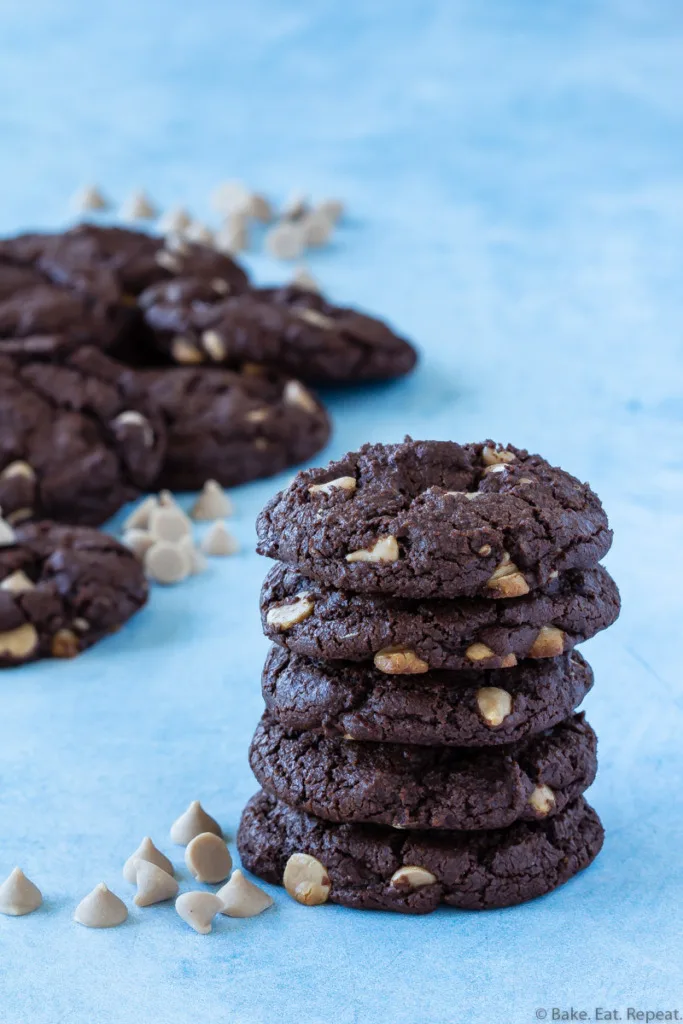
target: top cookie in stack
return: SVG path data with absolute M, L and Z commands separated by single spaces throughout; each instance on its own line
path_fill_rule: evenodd
M 488 443 L 406 442 L 395 446 L 369 445 L 326 468 L 304 472 L 266 507 L 258 520 L 259 550 L 280 560 L 267 576 L 262 593 L 263 629 L 274 642 L 262 679 L 267 709 L 252 744 L 251 764 L 264 790 L 246 808 L 238 842 L 246 865 L 271 881 L 282 881 L 301 902 L 337 901 L 351 906 L 425 912 L 442 902 L 476 909 L 517 903 L 555 888 L 593 860 L 603 840 L 600 822 L 581 796 L 594 778 L 596 739 L 588 724 L 574 712 L 593 682 L 592 671 L 573 646 L 612 624 L 619 611 L 619 591 L 598 561 L 608 551 L 612 536 L 600 502 L 588 486 L 527 451 Z

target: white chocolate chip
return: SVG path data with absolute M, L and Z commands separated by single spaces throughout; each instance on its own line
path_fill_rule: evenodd
M 35 588 L 34 584 L 22 570 L 16 570 L 0 582 L 0 589 L 7 592 L 16 594 L 25 592 Z
M 475 642 L 467 648 L 465 653 L 468 660 L 475 662 L 497 657 L 496 656 L 495 652 L 488 646 L 480 642 Z
M 207 330 L 202 333 L 201 338 L 203 348 L 214 362 L 220 362 L 225 359 L 227 349 L 225 343 L 216 330 Z
M 199 801 L 195 800 L 191 802 L 187 809 L 171 826 L 170 837 L 173 842 L 179 845 L 185 846 L 197 836 L 203 833 L 210 832 L 218 836 L 222 836 L 222 832 L 218 822 L 205 811 Z
M 76 656 L 80 651 L 80 641 L 74 632 L 71 629 L 63 628 L 56 631 L 51 640 L 51 655 L 58 658 L 71 658 Z
M 314 206 L 314 212 L 324 216 L 334 224 L 338 223 L 342 218 L 344 214 L 344 204 L 339 200 L 331 198 L 322 201 Z
M 209 478 L 205 483 L 190 512 L 190 516 L 197 521 L 209 521 L 227 517 L 234 513 L 232 502 L 218 482 Z
M 135 851 L 126 861 L 123 868 L 123 877 L 129 883 L 134 884 L 136 880 L 137 862 L 143 860 L 155 865 L 168 874 L 173 875 L 173 866 L 171 862 L 154 844 L 150 837 L 145 836 Z
M 427 672 L 429 668 L 428 663 L 419 657 L 414 650 L 402 646 L 384 648 L 374 655 L 374 664 L 377 669 L 387 674 L 419 674 Z
M 149 519 L 149 531 L 156 540 L 177 543 L 185 536 L 191 535 L 191 521 L 179 507 L 165 507 L 161 506 L 152 510 Z
M 219 520 L 213 523 L 203 540 L 201 546 L 202 551 L 210 556 L 219 557 L 232 555 L 239 551 L 239 545 L 235 538 L 228 531 L 223 521 Z
M 564 632 L 558 628 L 553 626 L 542 626 L 529 651 L 529 656 L 533 658 L 544 658 L 555 657 L 563 653 L 564 647 Z
M 33 624 L 27 622 L 17 628 L 0 633 L 0 657 L 8 656 L 15 659 L 27 658 L 35 652 L 38 646 L 38 634 Z
M 90 622 L 84 618 L 80 617 L 75 617 L 72 624 L 74 628 L 83 633 L 88 631 L 90 628 Z
M 178 363 L 186 365 L 197 364 L 203 362 L 203 353 L 188 339 L 179 335 L 172 340 L 171 347 L 171 356 Z
M 330 494 L 335 490 L 341 490 L 351 492 L 356 490 L 357 484 L 355 477 L 349 476 L 342 476 L 331 481 L 319 484 L 314 484 L 308 487 L 308 491 L 312 494 L 317 493 Z
M 311 325 L 326 330 L 334 329 L 335 323 L 333 318 L 329 317 L 314 309 L 303 308 L 294 310 L 293 313 L 300 319 Z
M 23 916 L 33 912 L 42 905 L 42 894 L 35 884 L 27 878 L 19 867 L 15 867 L 6 880 L 0 886 L 0 913 L 9 916 Z
M 137 190 L 129 195 L 121 209 L 121 216 L 123 220 L 153 219 L 158 215 L 155 207 L 147 195 L 143 190 Z
M 213 290 L 220 295 L 226 295 L 230 293 L 231 287 L 229 282 L 220 278 L 215 278 L 210 282 Z
M 242 252 L 248 249 L 250 244 L 249 229 L 246 214 L 237 212 L 230 215 L 228 219 L 218 232 L 216 236 L 216 248 L 221 252 L 228 255 Z
M 264 422 L 271 414 L 271 410 L 267 407 L 261 407 L 250 411 L 246 413 L 245 418 L 247 422 L 258 424 Z
M 191 224 L 191 218 L 186 210 L 182 207 L 174 207 L 162 215 L 159 221 L 159 228 L 163 234 L 181 234 Z
M 486 466 L 492 467 L 498 464 L 509 464 L 516 460 L 515 454 L 506 450 L 498 450 L 486 445 L 482 451 L 482 460 Z
M 13 546 L 16 542 L 16 535 L 11 525 L 4 519 L 0 516 L 0 547 Z
M 153 863 L 139 858 L 136 862 L 136 877 L 137 891 L 133 902 L 139 907 L 144 907 L 159 903 L 177 896 L 179 889 L 178 883 L 169 873 Z
M 299 903 L 309 906 L 320 905 L 327 901 L 332 886 L 326 868 L 314 857 L 306 853 L 294 853 L 288 859 L 283 876 L 283 884 L 289 895 Z
M 148 419 L 138 411 L 134 410 L 126 410 L 118 415 L 111 423 L 115 430 L 120 427 L 133 426 L 141 428 L 143 432 L 143 439 L 146 447 L 151 447 L 154 443 L 154 431 Z
M 285 385 L 283 393 L 284 404 L 296 406 L 309 413 L 314 413 L 318 411 L 318 405 L 310 392 L 297 380 L 289 380 Z
M 550 787 L 544 784 L 536 786 L 529 797 L 528 802 L 533 809 L 540 815 L 545 816 L 555 807 L 556 801 L 554 793 Z
M 223 906 L 221 899 L 213 893 L 202 891 L 193 891 L 180 894 L 175 903 L 175 909 L 179 916 L 199 934 L 209 934 L 212 929 L 212 924 L 216 915 L 222 912 Z
M 109 208 L 110 204 L 98 187 L 94 185 L 87 185 L 78 191 L 72 198 L 71 204 L 74 209 L 79 212 L 84 212 L 98 210 L 103 210 Z
M 304 192 L 292 192 L 284 204 L 280 212 L 281 217 L 285 220 L 296 220 L 304 215 L 308 208 L 308 198 Z
M 522 596 L 530 592 L 529 585 L 517 566 L 511 559 L 509 553 L 504 552 L 500 562 L 487 582 L 487 587 L 495 592 L 495 597 L 502 598 L 510 598 Z
M 123 526 L 124 531 L 135 529 L 147 530 L 149 526 L 149 518 L 152 511 L 159 506 L 158 500 L 153 496 L 148 496 L 137 506 L 132 511 L 124 521 Z
M 222 914 L 235 918 L 250 918 L 258 915 L 273 905 L 273 899 L 260 888 L 246 878 L 240 869 L 235 869 L 230 879 L 216 894 L 223 904 Z
M 252 193 L 249 198 L 245 211 L 250 217 L 262 223 L 270 223 L 274 218 L 274 211 L 268 199 L 263 195 L 259 193 Z
M 185 856 L 186 865 L 196 880 L 200 882 L 214 884 L 224 881 L 230 873 L 232 866 L 232 859 L 226 844 L 223 839 L 212 832 L 203 832 L 192 839 L 186 847 Z
M 27 507 L 13 509 L 6 517 L 6 522 L 13 526 L 33 517 L 34 512 L 33 508 Z
M 123 923 L 128 918 L 128 912 L 124 903 L 112 892 L 108 888 L 105 883 L 99 883 L 78 905 L 74 913 L 74 921 L 86 927 L 93 928 L 105 928 L 114 927 Z
M 17 460 L 10 463 L 4 468 L 0 474 L 0 479 L 2 480 L 11 478 L 15 476 L 21 476 L 31 480 L 35 480 L 36 473 L 31 466 L 26 462 L 21 460 Z
M 478 549 L 477 553 L 482 556 L 485 557 L 491 554 L 492 548 L 490 544 L 484 544 Z
M 391 885 L 396 888 L 413 890 L 436 883 L 437 880 L 435 875 L 425 868 L 417 865 L 405 865 L 395 871 L 390 880 Z
M 356 562 L 378 562 L 391 563 L 397 561 L 399 557 L 399 550 L 396 538 L 392 535 L 389 535 L 378 538 L 372 548 L 356 550 L 346 555 L 346 561 L 351 563 Z
M 214 234 L 209 227 L 197 220 L 192 220 L 190 224 L 184 229 L 183 236 L 186 240 L 195 244 L 209 246 L 213 245 L 214 239 Z
M 176 543 L 165 541 L 156 541 L 145 553 L 143 562 L 145 571 L 149 578 L 159 583 L 168 585 L 180 582 L 188 576 L 191 568 L 187 552 Z
M 320 247 L 326 245 L 333 233 L 334 225 L 332 221 L 324 215 L 315 212 L 311 212 L 303 216 L 300 222 L 303 233 L 305 245 L 308 247 Z
M 179 542 L 179 546 L 186 554 L 189 562 L 191 575 L 197 575 L 203 573 L 208 567 L 208 563 L 204 555 L 200 549 L 196 547 L 191 536 L 188 535 L 183 537 Z
M 487 466 L 485 469 L 484 472 L 485 475 L 502 473 L 507 469 L 507 465 L 503 463 L 498 463 Z
M 483 687 L 478 690 L 476 696 L 477 704 L 482 717 L 487 725 L 493 727 L 499 726 L 512 712 L 512 699 L 510 694 L 503 689 L 496 687 Z
M 213 209 L 222 214 L 229 214 L 233 212 L 246 209 L 250 201 L 251 195 L 249 191 L 241 181 L 231 180 L 222 183 L 215 188 L 210 197 L 210 202 Z
M 155 262 L 164 269 L 172 273 L 178 273 L 182 268 L 182 263 L 174 254 L 166 249 L 160 249 L 155 255 Z M 170 248 L 171 235 L 165 242 Z
M 299 593 L 294 602 L 273 606 L 267 611 L 266 620 L 268 625 L 277 627 L 280 631 L 284 631 L 303 621 L 313 613 L 314 603 L 308 592 Z
M 157 541 L 152 533 L 144 529 L 133 528 L 125 531 L 122 538 L 123 544 L 131 550 L 139 560 L 143 560 L 146 552 Z
M 303 232 L 297 224 L 281 223 L 269 230 L 266 235 L 265 242 L 266 249 L 274 258 L 282 260 L 293 260 L 301 256 L 305 247 Z
M 299 267 L 291 279 L 292 285 L 302 290 L 316 294 L 320 292 L 320 288 L 316 280 L 305 267 Z

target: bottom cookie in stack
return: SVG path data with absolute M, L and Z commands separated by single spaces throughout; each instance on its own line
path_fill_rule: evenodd
M 489 831 L 402 831 L 389 827 L 358 824 L 334 824 L 290 807 L 261 791 L 251 799 L 244 811 L 238 835 L 238 846 L 243 865 L 266 881 L 284 885 L 303 903 L 333 902 L 354 908 L 391 910 L 406 913 L 429 913 L 441 903 L 460 908 L 481 910 L 518 904 L 552 891 L 589 865 L 601 849 L 604 833 L 596 812 L 580 797 L 557 816 L 534 822 L 519 822 L 507 828 Z

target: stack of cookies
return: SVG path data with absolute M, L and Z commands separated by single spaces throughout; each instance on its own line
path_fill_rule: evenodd
M 589 864 L 601 848 L 604 830 L 583 796 L 596 773 L 596 736 L 577 708 L 594 681 L 590 667 L 574 647 L 615 621 L 620 607 L 617 587 L 600 563 L 613 539 L 601 503 L 587 485 L 524 450 L 487 443 L 415 442 L 408 438 L 399 445 L 368 445 L 323 469 L 304 471 L 264 509 L 258 521 L 259 552 L 279 560 L 267 575 L 262 594 L 263 629 L 274 642 L 262 676 L 266 709 L 251 746 L 251 765 L 263 790 L 245 808 L 237 841 L 245 867 L 269 881 L 283 884 L 300 903 L 336 902 L 353 907 L 425 913 L 443 903 L 472 910 L 513 905 L 551 891 Z

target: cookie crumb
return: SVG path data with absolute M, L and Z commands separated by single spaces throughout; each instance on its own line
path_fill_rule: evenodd
M 211 933 L 213 920 L 217 914 L 222 912 L 223 905 L 221 899 L 215 894 L 202 891 L 191 891 L 180 895 L 177 899 L 175 905 L 176 911 L 181 918 L 197 932 L 201 934 Z
M 191 518 L 197 521 L 210 521 L 228 517 L 234 513 L 233 504 L 219 483 L 212 478 L 205 482 L 201 491 L 190 512 Z
M 225 524 L 221 519 L 213 523 L 201 544 L 201 550 L 210 556 L 217 557 L 228 556 L 239 552 L 239 545 L 237 541 L 228 531 Z
M 125 220 L 154 219 L 157 215 L 157 210 L 147 195 L 144 190 L 137 190 L 130 194 L 121 209 L 121 217 Z
M 42 894 L 38 888 L 23 872 L 19 867 L 15 867 L 8 877 L 0 886 L 0 913 L 9 916 L 24 916 L 33 912 L 42 905 Z
M 232 859 L 226 844 L 223 839 L 212 832 L 203 832 L 196 836 L 188 843 L 185 853 L 185 862 L 195 879 L 200 882 L 213 884 L 222 882 L 229 876 L 232 866 Z
M 222 914 L 229 917 L 238 918 L 250 918 L 258 915 L 273 905 L 274 901 L 267 893 L 246 878 L 240 869 L 235 869 L 229 880 L 216 894 L 223 904 Z
M 187 809 L 172 825 L 170 831 L 170 837 L 173 842 L 179 845 L 185 846 L 198 835 L 209 832 L 222 838 L 222 831 L 218 822 L 205 811 L 199 800 L 191 801 Z
M 111 205 L 97 186 L 93 185 L 87 185 L 77 191 L 72 198 L 71 206 L 77 211 L 82 212 L 108 209 Z
M 123 877 L 129 883 L 134 884 L 136 880 L 137 862 L 143 860 L 155 865 L 173 877 L 174 870 L 172 863 L 155 845 L 149 836 L 145 836 L 134 853 L 126 861 L 123 868 Z
M 138 907 L 144 907 L 159 903 L 177 896 L 179 889 L 178 883 L 171 875 L 156 864 L 139 858 L 136 862 L 136 875 L 137 891 L 133 901 Z
M 101 882 L 78 904 L 73 917 L 74 921 L 86 927 L 93 928 L 106 928 L 118 926 L 128 918 L 128 911 L 122 900 L 109 890 L 106 884 Z

